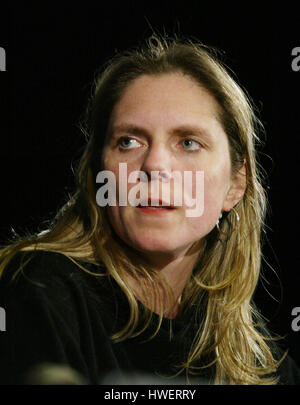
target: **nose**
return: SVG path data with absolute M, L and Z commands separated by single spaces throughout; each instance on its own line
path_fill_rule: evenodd
M 154 144 L 150 145 L 147 153 L 144 158 L 142 165 L 141 170 L 147 174 L 148 180 L 151 178 L 153 180 L 158 179 L 162 179 L 162 181 L 168 181 L 171 177 L 171 158 L 170 154 L 165 145 L 161 142 Z

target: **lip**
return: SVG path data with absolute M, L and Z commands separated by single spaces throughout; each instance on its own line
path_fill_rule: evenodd
M 137 207 L 135 208 L 139 211 L 137 212 L 148 215 L 157 216 L 162 216 L 169 215 L 176 210 L 168 208 L 147 207 Z
M 137 207 L 137 208 L 142 209 L 146 209 L 150 208 L 150 209 L 158 207 L 160 207 L 159 210 L 166 210 L 171 211 L 175 209 L 175 207 L 171 204 L 160 199 L 153 198 L 149 197 L 148 200 L 142 200 L 142 201 Z
M 148 198 L 148 200 L 144 200 L 136 207 L 138 211 L 138 212 L 149 215 L 154 216 L 162 216 L 167 215 L 175 211 L 175 207 L 170 204 L 168 204 L 160 199 L 154 199 Z

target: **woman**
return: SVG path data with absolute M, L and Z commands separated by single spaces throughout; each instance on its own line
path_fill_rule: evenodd
M 293 384 L 300 381 L 297 366 L 275 346 L 252 299 L 259 278 L 261 257 L 260 242 L 266 207 L 266 199 L 256 161 L 255 146 L 261 125 L 246 95 L 230 76 L 209 47 L 191 41 L 169 40 L 153 36 L 144 48 L 116 55 L 99 75 L 81 128 L 89 139 L 77 171 L 77 189 L 48 228 L 38 234 L 16 240 L 1 250 L 1 307 L 5 308 L 7 319 L 6 332 L 1 334 L 1 380 L 7 383 L 38 382 L 35 366 L 51 364 L 68 366 L 90 384 L 118 383 L 124 381 L 131 383 L 149 382 L 210 384 Z M 194 215 L 188 215 L 192 200 L 200 203 L 200 210 Z M 165 200 L 163 188 L 166 183 L 169 187 L 169 202 Z M 189 187 L 185 188 L 185 174 L 191 174 Z M 175 204 L 181 192 L 181 204 Z

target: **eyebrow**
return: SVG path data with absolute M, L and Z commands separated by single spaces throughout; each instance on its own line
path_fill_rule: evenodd
M 211 140 L 212 136 L 210 132 L 204 128 L 197 126 L 186 124 L 185 125 L 181 125 L 172 129 L 168 131 L 169 134 L 181 136 L 185 136 L 192 135 L 207 138 L 205 139 Z M 116 133 L 124 133 L 128 134 L 145 136 L 149 136 L 149 132 L 145 129 L 141 127 L 131 124 L 120 124 L 113 127 L 111 133 L 112 135 Z

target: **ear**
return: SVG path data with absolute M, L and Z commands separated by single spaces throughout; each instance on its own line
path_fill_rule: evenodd
M 245 158 L 243 164 L 238 171 L 232 174 L 232 177 L 230 182 L 230 186 L 224 201 L 222 211 L 229 211 L 243 198 L 247 185 L 247 162 Z

